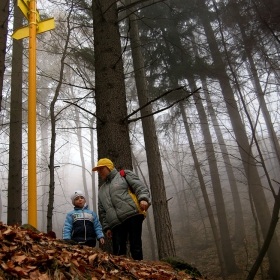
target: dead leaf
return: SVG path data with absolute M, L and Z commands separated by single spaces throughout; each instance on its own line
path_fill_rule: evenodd
M 20 264 L 25 260 L 28 258 L 24 255 L 15 255 L 13 256 L 12 256 L 11 260 L 16 263 Z
M 97 256 L 97 254 L 94 254 L 88 257 L 89 263 L 91 265 L 93 265 L 93 263 Z
M 46 253 L 49 254 L 53 254 L 57 251 L 55 250 L 47 250 Z
M 29 273 L 30 280 L 31 279 L 36 279 L 36 280 L 40 279 L 41 275 L 42 274 L 38 271 L 40 270 L 36 270 Z
M 146 277 L 150 276 L 150 274 L 145 272 L 138 272 L 137 274 L 141 277 Z
M 79 264 L 76 259 L 72 259 L 71 262 L 77 267 L 79 267 Z

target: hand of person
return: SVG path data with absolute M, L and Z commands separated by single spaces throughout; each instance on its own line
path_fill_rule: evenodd
M 102 245 L 106 244 L 105 243 L 105 242 L 104 238 L 100 238 L 99 241 L 101 244 Z
M 143 200 L 141 201 L 139 202 L 141 203 L 139 203 L 142 210 L 146 211 L 147 210 L 149 206 L 148 202 L 147 202 Z
M 110 229 L 105 232 L 107 233 L 105 233 L 107 238 L 110 239 L 112 238 L 112 231 Z

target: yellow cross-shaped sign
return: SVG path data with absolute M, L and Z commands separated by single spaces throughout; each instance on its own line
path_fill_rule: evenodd
M 28 223 L 37 229 L 37 193 L 36 170 L 36 35 L 38 34 L 55 28 L 54 17 L 40 22 L 40 16 L 36 6 L 36 0 L 18 0 L 18 6 L 27 19 L 29 24 L 16 30 L 12 36 L 15 39 L 21 39 L 29 36 L 29 70 L 28 85 L 29 83 L 28 92 Z
M 55 28 L 55 25 L 54 18 L 50 18 L 45 20 L 40 21 L 40 16 L 38 11 L 36 8 L 36 11 L 32 11 L 36 14 L 36 22 L 37 28 L 36 33 L 39 34 Z M 16 29 L 12 35 L 13 39 L 21 39 L 25 38 L 29 36 L 29 25 Z M 29 16 L 31 12 L 29 8 L 29 1 L 25 0 L 18 0 L 17 4 L 20 9 L 26 18 L 28 20 L 29 20 Z

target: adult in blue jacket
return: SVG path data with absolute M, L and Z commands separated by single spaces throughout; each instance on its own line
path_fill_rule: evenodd
M 104 237 L 101 225 L 97 216 L 96 213 L 88 209 L 88 205 L 86 205 L 86 200 L 85 200 L 83 192 L 79 190 L 77 190 L 71 195 L 71 199 L 74 206 L 74 210 L 73 210 L 67 214 L 63 229 L 63 239 L 68 240 L 70 239 L 80 244 L 83 244 L 91 247 L 95 247 L 96 243 L 96 238 L 102 244 L 104 244 Z
M 113 254 L 118 255 L 126 255 L 126 243 L 128 236 L 130 243 L 130 250 L 132 258 L 136 260 L 143 260 L 142 243 L 142 224 L 148 208 L 150 204 L 150 194 L 148 189 L 141 181 L 136 174 L 129 170 L 123 170 L 119 172 L 115 169 L 112 161 L 107 158 L 102 158 L 92 170 L 98 172 L 101 177 L 105 180 L 104 184 L 100 187 L 98 194 L 98 208 L 103 230 L 108 238 L 113 240 Z

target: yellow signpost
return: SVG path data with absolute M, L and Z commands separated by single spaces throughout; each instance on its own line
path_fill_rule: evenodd
M 18 29 L 13 33 L 12 37 L 15 39 L 22 39 L 29 36 L 29 76 L 28 80 L 29 84 L 28 91 L 28 223 L 37 229 L 37 195 L 36 172 L 36 35 L 38 34 L 55 28 L 54 17 L 40 22 L 40 16 L 36 6 L 38 0 L 18 0 L 18 6 L 26 17 L 29 23 L 28 25 Z

